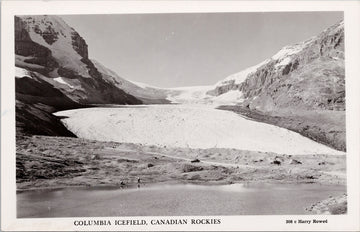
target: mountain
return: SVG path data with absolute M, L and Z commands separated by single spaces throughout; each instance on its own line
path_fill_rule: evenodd
M 134 82 L 127 80 L 121 77 L 115 72 L 106 67 L 96 60 L 93 59 L 91 60 L 97 69 L 102 75 L 105 80 L 115 86 L 122 89 L 127 93 L 134 96 L 139 99 L 146 104 L 159 104 L 170 103 L 170 101 L 166 99 L 167 97 L 167 91 L 164 89 L 148 85 L 142 83 Z
M 31 71 L 32 74 L 40 78 L 54 86 L 71 99 L 76 102 L 83 104 L 107 103 L 122 104 L 141 104 L 140 100 L 126 93 L 121 89 L 107 82 L 96 68 L 88 56 L 88 46 L 85 41 L 74 29 L 69 26 L 58 16 L 42 16 L 27 16 L 15 17 L 15 40 L 16 66 Z
M 64 133 L 65 129 L 59 121 L 58 127 L 53 130 L 49 130 L 48 123 L 57 121 L 58 119 L 51 115 L 52 112 L 60 110 L 83 107 L 93 104 L 142 104 L 141 100 L 126 92 L 120 86 L 108 81 L 107 76 L 98 71 L 94 63 L 89 59 L 88 50 L 88 46 L 85 41 L 74 29 L 68 26 L 59 16 L 33 15 L 31 16 L 15 16 L 15 65 L 16 89 L 17 129 L 26 133 L 34 134 L 59 135 L 68 135 L 68 132 Z M 44 122 L 35 124 L 31 122 L 33 121 Z
M 280 51 L 270 58 L 254 66 L 232 75 L 217 83 L 212 90 L 208 91 L 207 94 L 217 96 L 222 95 L 230 91 L 239 91 L 243 96 L 239 103 L 244 106 L 264 112 L 269 112 L 287 109 L 322 110 L 345 110 L 345 83 L 344 50 L 344 25 L 342 21 L 328 28 L 318 35 L 300 43 L 282 48 Z

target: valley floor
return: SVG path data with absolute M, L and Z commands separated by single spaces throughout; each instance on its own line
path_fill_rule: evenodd
M 98 186 L 102 185 L 117 186 L 130 186 L 137 185 L 139 177 L 141 184 L 150 183 L 184 183 L 207 184 L 223 184 L 256 182 L 273 183 L 310 183 L 336 185 L 346 185 L 346 155 L 302 155 L 298 156 L 284 155 L 278 155 L 274 153 L 248 151 L 218 148 L 204 149 L 178 148 L 147 146 L 127 143 L 105 142 L 75 138 L 43 136 L 17 136 L 17 144 L 16 169 L 18 191 L 34 189 L 52 188 L 76 186 Z M 314 205 L 311 210 L 320 208 Z

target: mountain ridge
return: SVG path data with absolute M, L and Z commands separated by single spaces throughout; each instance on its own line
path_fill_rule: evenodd
M 333 110 L 331 109 L 345 110 L 344 42 L 344 25 L 342 21 L 326 29 L 318 35 L 298 44 L 283 47 L 281 50 L 270 58 L 254 66 L 232 75 L 215 84 L 215 89 L 208 92 L 208 94 L 217 96 L 232 90 L 237 90 L 242 92 L 244 96 L 244 101 L 243 105 L 250 108 L 266 112 L 286 108 L 300 107 L 308 110 L 315 109 L 322 109 Z M 311 85 L 319 87 L 312 92 L 308 91 L 306 87 Z M 318 83 L 317 78 L 322 78 L 322 83 Z M 302 86 L 300 82 L 305 82 L 306 86 Z M 329 92 L 323 96 L 325 92 Z M 317 100 L 310 100 L 314 98 Z

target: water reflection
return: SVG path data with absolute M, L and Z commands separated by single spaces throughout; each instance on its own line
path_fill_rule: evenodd
M 214 185 L 216 186 L 186 184 L 166 185 L 162 184 L 146 185 L 139 183 L 133 186 L 111 186 L 76 188 L 69 188 L 53 190 L 33 191 L 17 193 L 17 209 L 18 217 L 75 217 L 106 216 L 143 216 L 147 215 L 156 216 L 207 215 L 264 215 L 273 214 L 277 215 L 292 214 L 306 214 L 305 208 L 316 202 L 327 198 L 331 195 L 334 196 L 341 195 L 346 192 L 345 186 L 305 184 L 248 184 Z

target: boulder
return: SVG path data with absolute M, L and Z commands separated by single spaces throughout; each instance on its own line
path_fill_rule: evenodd
M 195 159 L 190 161 L 192 162 L 190 163 L 197 163 L 201 161 L 199 159 Z
M 302 164 L 303 163 L 299 161 L 294 159 L 291 159 L 289 163 L 289 164 L 298 165 L 298 164 Z
M 271 164 L 280 165 L 281 165 L 281 161 L 277 160 L 275 160 L 271 162 Z
M 202 171 L 203 169 L 203 167 L 199 166 L 192 165 L 188 164 L 184 164 L 182 167 L 182 171 L 185 172 L 189 172 Z
M 146 165 L 148 166 L 147 167 L 149 168 L 154 166 L 155 165 L 150 163 Z

